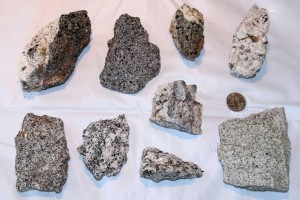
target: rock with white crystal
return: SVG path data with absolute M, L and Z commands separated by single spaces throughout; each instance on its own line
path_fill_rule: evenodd
M 183 80 L 179 80 L 163 85 L 159 86 L 153 99 L 152 108 L 152 114 L 150 118 L 150 121 L 161 126 L 175 129 L 193 134 L 201 134 L 202 112 L 202 106 L 199 102 L 195 101 L 195 96 L 197 89 L 196 85 L 187 85 Z
M 156 148 L 149 147 L 143 150 L 142 159 L 140 169 L 140 176 L 145 178 L 150 179 L 157 183 L 164 180 L 169 180 L 174 181 L 180 179 L 189 179 L 201 177 L 204 174 L 200 167 L 193 163 L 184 161 L 178 157 L 170 153 L 164 152 Z
M 86 11 L 75 11 L 77 12 L 72 12 L 66 15 L 61 15 L 60 18 L 50 23 L 39 31 L 33 38 L 31 42 L 27 44 L 19 62 L 18 71 L 22 86 L 24 91 L 38 91 L 60 85 L 67 81 L 71 75 L 75 67 L 76 62 L 81 52 L 88 44 L 90 40 L 91 28 L 91 23 Z
M 103 176 L 113 176 L 117 175 L 120 171 L 122 167 L 127 161 L 127 153 L 129 149 L 129 143 L 128 139 L 129 135 L 129 127 L 125 115 L 119 115 L 118 117 L 110 120 L 100 120 L 96 122 L 90 123 L 88 127 L 84 130 L 83 135 L 84 143 L 77 149 L 79 154 L 83 156 L 83 161 L 90 172 L 94 175 L 95 179 L 99 180 L 103 178 Z
M 183 4 L 175 13 L 173 16 L 169 30 L 172 36 L 174 42 L 177 48 L 183 57 L 189 60 L 193 60 L 198 57 L 204 45 L 204 21 L 202 13 L 198 11 L 198 10 L 187 5 Z
M 253 5 L 249 11 L 247 15 L 243 20 L 241 24 L 237 28 L 235 33 L 233 36 L 233 44 L 231 52 L 229 57 L 229 61 L 230 73 L 234 76 L 240 78 L 251 78 L 255 76 L 260 69 L 265 57 L 267 50 L 267 44 L 268 42 L 266 34 L 267 34 L 270 22 L 267 10 L 263 8 Z
M 253 114 L 248 117 L 241 119 L 233 119 L 222 123 L 219 127 L 220 140 L 221 142 L 218 148 L 218 156 L 223 168 L 223 179 L 225 183 L 238 187 L 258 191 L 272 191 L 287 192 L 289 189 L 289 168 L 291 152 L 291 145 L 288 136 L 288 126 L 285 115 L 284 108 L 274 108 L 257 114 Z
M 15 168 L 17 177 L 16 187 L 18 191 L 23 192 L 34 189 L 42 191 L 49 191 L 60 192 L 67 179 L 68 173 L 68 168 L 69 152 L 67 147 L 67 143 L 64 131 L 63 121 L 61 119 L 52 117 L 46 115 L 42 116 L 37 116 L 31 113 L 28 113 L 23 120 L 22 128 L 15 138 L 16 152 Z

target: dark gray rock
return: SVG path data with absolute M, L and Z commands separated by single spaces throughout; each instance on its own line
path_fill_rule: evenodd
M 160 57 L 159 48 L 155 45 L 149 42 L 149 36 L 147 32 L 142 26 L 138 17 L 132 17 L 127 14 L 122 14 L 115 24 L 114 31 L 114 37 L 108 41 L 108 45 L 109 49 L 107 54 L 104 68 L 100 75 L 100 83 L 107 88 L 118 92 L 130 94 L 138 92 L 145 87 L 146 83 L 156 76 L 160 70 Z
M 152 114 L 150 118 L 150 121 L 161 126 L 169 128 L 173 128 L 178 130 L 187 132 L 193 134 L 201 134 L 202 112 L 202 106 L 199 102 L 195 101 L 195 94 L 197 90 L 196 85 L 186 85 L 184 81 L 179 80 L 163 85 L 159 86 L 153 99 L 152 108 Z
M 91 30 L 91 24 L 86 11 L 79 11 L 75 12 L 72 12 L 66 15 L 61 15 L 61 17 L 43 28 L 32 39 L 31 43 L 27 44 L 24 51 L 23 51 L 21 59 L 19 63 L 19 75 L 22 85 L 24 91 L 38 91 L 53 87 L 62 84 L 68 80 L 74 70 L 77 59 L 81 52 L 88 44 L 90 40 Z
M 224 171 L 223 174 L 224 182 L 234 186 L 257 191 L 272 191 L 287 192 L 289 188 L 289 167 L 291 152 L 291 145 L 288 136 L 288 126 L 285 115 L 284 108 L 274 108 L 257 114 L 253 114 L 248 117 L 241 119 L 233 119 L 222 123 L 219 127 L 219 131 L 221 143 L 218 148 L 218 155 Z
M 84 143 L 77 149 L 79 154 L 83 156 L 83 161 L 90 172 L 94 175 L 95 179 L 99 180 L 103 178 L 103 176 L 113 176 L 117 175 L 120 171 L 122 167 L 127 161 L 127 153 L 129 149 L 129 143 L 128 139 L 129 135 L 129 127 L 126 120 L 125 115 L 119 115 L 118 117 L 110 120 L 100 120 L 96 122 L 90 123 L 88 127 L 84 130 L 83 135 Z
M 171 25 L 169 30 L 172 36 L 174 42 L 177 48 L 183 57 L 189 60 L 193 60 L 198 57 L 204 45 L 204 22 L 203 15 L 198 10 L 187 5 L 183 4 L 175 13 L 172 19 Z
M 163 180 L 169 180 L 174 181 L 180 179 L 189 179 L 201 177 L 203 175 L 203 171 L 195 164 L 191 162 L 186 162 L 174 155 L 173 154 L 161 151 L 159 149 L 150 147 L 143 150 L 142 159 L 140 169 L 140 176 L 149 179 L 153 180 L 155 182 L 159 182 Z
M 68 167 L 69 153 L 65 136 L 63 122 L 61 119 L 47 116 L 48 115 L 38 116 L 30 113 L 25 116 L 21 129 L 15 138 L 16 152 L 15 168 L 17 177 L 16 187 L 18 191 L 22 192 L 34 189 L 42 191 L 51 191 L 60 192 L 67 178 L 68 172 Z

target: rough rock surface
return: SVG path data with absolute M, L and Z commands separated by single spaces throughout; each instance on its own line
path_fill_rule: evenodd
M 218 155 L 224 171 L 223 176 L 225 183 L 250 190 L 263 191 L 274 191 L 287 192 L 289 188 L 289 165 L 291 153 L 291 147 L 288 135 L 288 126 L 285 115 L 284 108 L 274 108 L 257 114 L 253 114 L 248 117 L 241 119 L 235 119 L 229 120 L 219 125 L 219 131 L 221 142 L 218 148 Z
M 237 28 L 235 33 L 233 37 L 233 44 L 229 59 L 230 73 L 234 76 L 240 78 L 251 78 L 255 76 L 260 69 L 265 57 L 267 50 L 267 44 L 268 42 L 266 34 L 267 34 L 270 22 L 267 10 L 259 7 L 254 4 L 249 11 L 247 15 L 242 22 Z
M 118 117 L 110 120 L 100 120 L 94 123 L 90 123 L 88 127 L 84 130 L 83 134 L 84 144 L 77 148 L 79 154 L 83 156 L 83 161 L 90 172 L 94 175 L 95 179 L 99 180 L 103 178 L 103 176 L 113 176 L 117 175 L 120 171 L 122 167 L 127 161 L 127 153 L 129 149 L 129 143 L 128 139 L 129 135 L 129 127 L 126 120 L 125 115 L 119 115 Z
M 201 134 L 202 112 L 202 105 L 198 102 L 195 101 L 195 94 L 197 89 L 196 85 L 187 85 L 183 80 L 179 80 L 163 85 L 159 86 L 153 99 L 152 108 L 152 114 L 150 118 L 150 121 L 161 126 L 169 128 L 173 128 L 178 130 L 187 132 L 193 134 Z
M 174 155 L 173 154 L 161 151 L 159 149 L 150 147 L 143 150 L 142 159 L 140 169 L 140 176 L 149 179 L 153 180 L 155 182 L 159 182 L 163 180 L 169 180 L 174 181 L 180 179 L 189 179 L 201 177 L 203 175 L 203 171 L 195 164 L 191 162 L 186 162 Z
M 175 13 L 172 19 L 169 31 L 170 31 L 174 42 L 177 48 L 183 57 L 189 60 L 193 60 L 198 57 L 204 45 L 204 33 L 203 35 L 204 27 L 204 22 L 203 15 L 198 10 L 187 5 L 183 4 Z
M 77 59 L 81 52 L 89 43 L 91 31 L 91 24 L 86 11 L 79 11 L 75 12 L 72 12 L 66 15 L 61 15 L 61 17 L 43 28 L 35 35 L 30 43 L 26 45 L 19 63 L 19 75 L 22 85 L 24 91 L 38 91 L 53 87 L 62 84 L 68 80 L 74 70 Z
M 69 153 L 65 136 L 63 122 L 61 119 L 47 116 L 48 115 L 41 116 L 37 116 L 29 112 L 25 117 L 21 129 L 15 138 L 16 152 L 15 168 L 17 177 L 16 187 L 18 191 L 22 192 L 34 189 L 42 191 L 51 191 L 60 192 L 67 178 L 68 172 L 68 167 Z
M 145 87 L 146 83 L 156 76 L 160 70 L 160 57 L 159 48 L 155 45 L 149 42 L 149 36 L 147 32 L 142 26 L 138 17 L 132 17 L 127 14 L 124 14 L 119 17 L 115 24 L 114 31 L 114 37 L 108 41 L 108 45 L 109 49 L 107 54 L 104 68 L 100 75 L 100 83 L 105 87 L 109 89 L 123 93 L 131 94 L 139 91 Z

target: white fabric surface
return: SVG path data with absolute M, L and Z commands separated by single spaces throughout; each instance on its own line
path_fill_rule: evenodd
M 1 70 L 0 77 L 0 189 L 1 199 L 139 199 L 155 200 L 162 199 L 229 199 L 233 200 L 256 199 L 300 199 L 300 155 L 300 97 L 299 36 L 300 2 L 296 0 L 250 0 L 246 1 L 234 0 L 200 0 L 194 1 L 172 0 L 117 0 L 113 1 L 95 0 L 53 0 L 45 1 L 29 0 L 25 1 L 11 0 L 7 1 L 1 0 L 0 13 L 0 66 Z M 290 188 L 288 193 L 266 192 L 254 192 L 236 188 L 223 183 L 222 168 L 218 160 L 216 150 L 219 143 L 218 125 L 224 121 L 236 117 L 243 117 L 278 106 L 284 106 L 289 124 L 289 137 L 291 141 L 292 151 L 290 166 Z M 81 54 L 72 77 L 63 85 L 37 93 L 24 93 L 21 88 L 17 73 L 17 63 L 24 47 L 41 28 L 61 15 L 81 9 L 87 10 L 92 23 L 92 32 L 91 41 Z M 24 117 L 29 111 L 39 115 L 45 114 L 61 118 L 64 122 L 66 135 L 70 152 L 69 175 L 61 193 L 32 191 L 21 193 L 17 192 L 15 187 L 16 179 L 14 166 L 15 162 L 15 149 L 14 138 L 20 129 Z M 159 46 L 161 55 L 161 70 L 158 76 L 148 83 L 144 89 L 133 95 L 122 94 L 103 88 L 100 84 L 98 77 L 104 66 L 107 49 L 107 41 L 113 37 L 114 22 L 124 13 L 140 17 L 142 24 L 149 34 L 151 42 Z M 89 123 L 102 119 L 108 119 L 124 113 L 130 126 L 130 146 L 127 162 L 117 176 L 96 181 L 83 163 L 76 149 L 83 142 L 82 133 Z M 257 77 L 248 80 L 234 78 L 229 74 L 228 59 L 233 33 L 253 3 L 268 10 L 271 20 L 268 36 L 269 42 L 267 55 L 263 66 Z M 157 126 L 149 122 L 152 102 L 157 86 L 180 79 L 184 80 L 189 84 L 196 84 L 198 88 L 196 99 L 203 104 L 203 135 L 197 136 Z M 157 183 L 139 177 L 139 166 L 143 149 L 150 146 L 173 153 L 185 160 L 195 162 L 205 171 L 203 177 L 191 180 L 165 181 Z M 205 19 L 205 45 L 200 57 L 194 62 L 184 60 L 179 54 L 174 45 L 168 29 L 174 12 L 183 2 L 202 11 Z M 233 91 L 241 92 L 246 98 L 247 106 L 244 111 L 236 113 L 229 110 L 226 105 L 226 96 Z

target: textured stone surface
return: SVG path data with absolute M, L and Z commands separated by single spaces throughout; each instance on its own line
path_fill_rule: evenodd
M 265 57 L 267 50 L 267 45 L 268 41 L 266 36 L 270 22 L 267 10 L 253 5 L 249 11 L 247 15 L 243 20 L 241 24 L 237 28 L 235 33 L 233 36 L 233 44 L 229 59 L 230 73 L 234 76 L 240 78 L 251 78 L 255 76 L 260 69 Z
M 140 169 L 140 176 L 149 179 L 153 180 L 155 182 L 159 182 L 163 180 L 169 180 L 174 181 L 180 179 L 190 179 L 200 177 L 203 175 L 203 171 L 195 164 L 191 162 L 186 162 L 174 155 L 173 154 L 161 151 L 159 149 L 150 147 L 143 150 L 142 159 Z
M 253 114 L 248 117 L 241 119 L 235 119 L 229 120 L 219 125 L 219 132 L 221 142 L 218 148 L 218 155 L 224 171 L 223 177 L 225 183 L 250 190 L 265 191 L 274 191 L 287 192 L 289 188 L 289 165 L 291 153 L 291 147 L 288 135 L 288 126 L 285 115 L 284 108 L 274 108 L 257 114 Z
M 48 115 L 37 116 L 29 112 L 25 117 L 21 129 L 15 138 L 16 152 L 15 168 L 17 177 L 16 187 L 18 191 L 22 192 L 34 189 L 42 191 L 51 191 L 60 192 L 67 178 L 68 172 L 67 174 L 68 167 L 69 153 L 65 136 L 63 122 L 61 119 L 47 116 Z
M 150 118 L 150 121 L 161 126 L 169 128 L 173 128 L 178 130 L 187 132 L 193 134 L 201 134 L 202 112 L 202 106 L 199 102 L 195 101 L 195 94 L 197 89 L 196 85 L 186 85 L 184 81 L 179 80 L 163 85 L 159 86 L 153 99 L 152 108 L 152 114 Z
M 204 33 L 203 35 L 204 27 L 204 22 L 203 15 L 198 10 L 187 5 L 183 4 L 175 13 L 172 19 L 170 28 L 169 30 L 172 36 L 174 42 L 177 48 L 183 57 L 189 60 L 193 60 L 198 57 L 204 45 Z
M 90 172 L 94 175 L 95 179 L 99 180 L 103 178 L 103 176 L 113 176 L 117 175 L 120 171 L 122 167 L 127 161 L 127 153 L 129 149 L 129 143 L 128 139 L 129 135 L 129 127 L 126 120 L 125 115 L 119 115 L 118 117 L 110 120 L 100 120 L 96 122 L 90 123 L 88 127 L 84 130 L 83 135 L 84 143 L 77 149 L 79 154 L 83 156 L 83 161 Z
M 115 24 L 114 31 L 114 37 L 108 41 L 108 45 L 109 49 L 107 54 L 104 68 L 100 75 L 100 83 L 106 88 L 123 93 L 131 94 L 139 91 L 145 87 L 146 83 L 156 76 L 160 70 L 160 57 L 159 48 L 155 45 L 149 42 L 149 36 L 147 32 L 142 26 L 138 17 L 132 17 L 127 14 L 124 14 L 119 17 Z
M 62 84 L 68 80 L 74 70 L 77 59 L 81 52 L 89 43 L 91 31 L 91 24 L 86 11 L 79 11 L 75 12 L 72 12 L 66 15 L 61 15 L 61 17 L 43 28 L 35 35 L 30 43 L 26 45 L 25 49 L 22 54 L 19 64 L 19 75 L 22 85 L 24 91 L 38 91 L 53 87 Z

